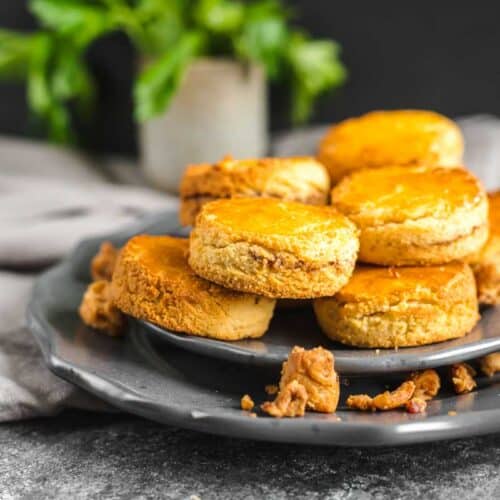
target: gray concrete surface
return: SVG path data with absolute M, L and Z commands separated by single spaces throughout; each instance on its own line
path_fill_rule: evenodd
M 465 440 L 397 448 L 373 449 L 348 449 L 282 445 L 221 438 L 167 427 L 126 415 L 99 415 L 80 412 L 68 412 L 58 417 L 0 425 L 0 499 L 153 499 L 157 498 L 188 499 L 316 498 L 329 499 L 407 498 L 438 499 L 460 498 L 469 499 L 500 498 L 500 435 Z

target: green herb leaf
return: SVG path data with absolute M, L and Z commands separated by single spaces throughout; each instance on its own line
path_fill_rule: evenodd
M 51 88 L 54 99 L 61 102 L 67 102 L 73 99 L 79 106 L 81 113 L 88 116 L 94 105 L 95 92 L 94 83 L 80 52 L 69 44 L 61 44 L 54 58 L 53 68 L 51 78 Z
M 239 29 L 243 21 L 245 9 L 244 5 L 238 1 L 228 0 L 198 0 L 193 10 L 193 14 L 194 18 L 201 28 L 203 28 L 215 34 L 226 34 L 234 32 Z
M 108 10 L 103 6 L 90 1 L 78 0 L 31 0 L 30 9 L 43 25 L 58 32 L 66 38 L 72 39 L 75 44 L 79 47 L 85 47 L 98 36 L 113 28 L 113 22 Z
M 22 34 L 11 31 L 0 29 L 0 77 L 12 79 L 26 79 L 31 57 L 33 52 L 35 35 L 27 34 Z
M 236 54 L 242 59 L 261 63 L 266 69 L 268 76 L 272 79 L 277 79 L 280 75 L 288 38 L 288 32 L 286 21 L 288 15 L 278 2 L 271 0 L 264 0 L 249 5 L 245 14 L 245 21 L 241 31 L 235 38 L 234 43 Z
M 135 117 L 142 122 L 160 114 L 165 110 L 179 85 L 186 69 L 192 59 L 199 54 L 203 45 L 203 35 L 198 32 L 187 32 L 172 49 L 147 67 L 139 76 L 134 88 L 135 106 Z
M 335 42 L 324 40 L 311 40 L 301 33 L 294 33 L 289 41 L 287 54 L 292 75 L 292 87 L 293 101 L 292 112 L 294 123 L 300 123 L 306 121 L 310 116 L 314 100 L 321 94 L 340 85 L 345 81 L 347 74 L 344 66 L 339 58 L 340 48 Z
M 149 55 L 157 56 L 172 48 L 178 41 L 186 29 L 186 0 L 138 0 L 134 9 L 131 10 L 135 26 L 130 23 L 125 23 L 124 28 L 140 48 L 141 51 Z
M 37 36 L 31 58 L 30 62 L 28 80 L 28 101 L 32 110 L 37 114 L 43 116 L 48 115 L 51 106 L 52 100 L 51 92 L 48 74 L 49 74 L 49 66 L 51 62 L 51 57 L 53 49 L 53 40 L 49 35 L 42 33 Z

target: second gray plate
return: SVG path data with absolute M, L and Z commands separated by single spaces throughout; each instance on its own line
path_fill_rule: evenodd
M 484 309 L 482 313 L 482 319 L 473 331 L 463 338 L 420 347 L 404 348 L 397 350 L 383 350 L 350 348 L 331 341 L 321 333 L 313 314 L 311 306 L 293 309 L 277 309 L 269 330 L 261 339 L 257 339 L 232 342 L 219 341 L 172 332 L 147 322 L 141 322 L 148 332 L 159 339 L 198 354 L 223 360 L 257 366 L 278 366 L 283 362 L 294 345 L 309 347 L 321 345 L 334 353 L 337 367 L 342 373 L 355 374 L 373 374 L 406 371 L 440 366 L 479 357 L 494 351 L 500 351 L 500 307 Z M 112 240 L 116 245 L 121 245 L 134 234 L 140 233 L 186 235 L 178 226 L 176 212 L 172 211 L 152 216 L 121 232 L 103 237 L 84 241 L 77 249 L 71 260 L 74 275 L 78 279 L 84 281 L 88 280 L 88 263 L 103 239 Z
M 425 346 L 397 349 L 353 349 L 331 341 L 322 334 L 316 322 L 311 307 L 294 310 L 277 310 L 268 332 L 261 339 L 257 339 L 229 342 L 201 338 L 172 332 L 147 322 L 141 322 L 153 335 L 169 343 L 202 355 L 252 365 L 280 365 L 286 358 L 294 345 L 310 348 L 320 345 L 334 352 L 336 366 L 342 373 L 357 374 L 373 374 L 416 370 L 446 365 L 482 356 L 491 352 L 500 351 L 500 308 L 490 308 L 482 311 L 482 319 L 476 328 L 463 338 Z

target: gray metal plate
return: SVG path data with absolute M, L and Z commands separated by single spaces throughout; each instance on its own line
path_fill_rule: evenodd
M 254 419 L 238 408 L 241 394 L 250 393 L 258 404 L 265 399 L 264 385 L 278 381 L 279 369 L 273 364 L 242 369 L 241 364 L 194 354 L 161 341 L 139 322 L 131 321 L 125 339 L 108 338 L 84 326 L 75 313 L 86 284 L 80 277 L 85 277 L 89 259 L 97 249 L 98 239 L 84 244 L 66 261 L 42 275 L 36 284 L 28 311 L 28 322 L 41 347 L 49 368 L 60 376 L 80 386 L 121 409 L 164 423 L 211 433 L 245 438 L 298 443 L 351 446 L 394 445 L 483 434 L 500 431 L 500 378 L 480 379 L 478 391 L 458 397 L 444 389 L 438 398 L 430 403 L 426 415 L 410 415 L 402 411 L 371 414 L 348 411 L 343 404 L 348 390 L 343 390 L 340 407 L 335 415 L 309 414 L 304 418 L 278 420 L 262 416 Z M 385 389 L 386 384 L 396 384 L 400 377 L 395 374 L 384 377 L 349 377 L 349 392 L 376 392 Z M 144 222 L 151 232 L 162 232 L 162 224 L 173 221 L 172 215 L 163 214 L 160 226 L 157 219 Z M 145 230 L 142 224 L 131 232 Z M 458 412 L 453 416 L 447 415 L 450 410 Z M 115 242 L 127 237 L 122 233 Z

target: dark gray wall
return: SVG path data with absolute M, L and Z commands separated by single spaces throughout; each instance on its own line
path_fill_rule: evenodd
M 353 0 L 338 2 L 327 0 L 297 0 L 288 2 L 301 12 L 300 23 L 316 35 L 336 38 L 344 46 L 344 59 L 350 71 L 350 80 L 343 90 L 322 100 L 314 117 L 315 122 L 331 121 L 376 108 L 414 107 L 435 109 L 449 115 L 483 112 L 500 113 L 500 35 L 498 2 L 453 2 L 449 0 L 410 2 Z M 99 42 L 88 56 L 101 86 L 99 114 L 87 135 L 88 141 L 94 148 L 128 153 L 135 150 L 133 125 L 131 121 L 130 82 L 132 71 L 132 52 L 126 40 L 118 35 Z M 0 82 L 0 133 L 22 134 L 29 130 L 22 88 Z M 25 0 L 0 0 L 0 26 L 28 29 L 34 24 L 24 9 Z M 272 129 L 281 129 L 287 126 L 287 103 L 283 89 L 272 89 Z

